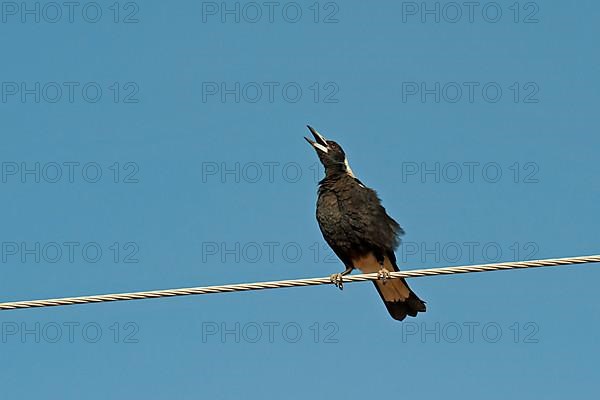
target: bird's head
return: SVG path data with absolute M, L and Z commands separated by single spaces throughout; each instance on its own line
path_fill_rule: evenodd
M 344 172 L 354 176 L 347 160 L 345 153 L 340 145 L 334 141 L 326 139 L 311 126 L 307 126 L 314 137 L 314 141 L 306 137 L 305 138 L 310 145 L 314 148 L 327 173 L 332 172 Z

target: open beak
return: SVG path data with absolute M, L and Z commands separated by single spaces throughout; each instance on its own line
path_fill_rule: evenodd
M 311 132 L 315 139 L 315 141 L 312 140 L 306 137 L 305 138 L 309 144 L 311 144 L 316 150 L 321 152 L 323 153 L 327 153 L 328 151 L 328 145 L 326 139 L 313 128 L 312 127 L 307 125 L 307 127 Z

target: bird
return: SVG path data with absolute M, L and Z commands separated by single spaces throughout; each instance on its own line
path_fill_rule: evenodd
M 353 173 L 344 151 L 336 141 L 328 140 L 311 126 L 307 126 L 315 140 L 304 137 L 314 149 L 325 170 L 325 177 L 319 182 L 316 215 L 318 224 L 324 239 L 346 268 L 343 272 L 331 275 L 331 283 L 343 290 L 343 276 L 348 275 L 357 267 L 362 273 L 378 273 L 378 280 L 373 282 L 389 313 L 394 320 L 403 321 L 407 316 L 416 317 L 418 313 L 426 311 L 426 304 L 410 288 L 404 278 L 390 279 L 390 272 L 399 270 L 394 252 L 400 244 L 400 236 L 405 233 L 402 227 L 386 212 L 377 193 L 363 184 Z

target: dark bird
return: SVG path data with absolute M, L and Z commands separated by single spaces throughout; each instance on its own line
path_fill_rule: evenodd
M 308 126 L 315 140 L 304 137 L 313 147 L 325 169 L 325 177 L 319 183 L 316 215 L 320 229 L 325 240 L 346 267 L 345 271 L 331 276 L 332 282 L 341 289 L 343 288 L 343 276 L 352 272 L 355 267 L 364 273 L 378 273 L 381 280 L 373 281 L 392 318 L 402 321 L 407 315 L 415 317 L 417 313 L 426 311 L 425 303 L 411 290 L 404 279 L 389 279 L 389 271 L 399 271 L 394 252 L 400 242 L 399 236 L 405 234 L 400 225 L 388 215 L 375 191 L 367 187 L 355 177 L 348 163 L 345 153 L 338 143 L 326 139 L 314 129 Z

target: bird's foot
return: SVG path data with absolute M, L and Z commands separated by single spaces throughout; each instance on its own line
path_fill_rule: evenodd
M 378 279 L 382 281 L 383 284 L 385 284 L 387 280 L 391 278 L 390 272 L 386 269 L 385 268 L 381 268 L 377 273 L 377 275 Z
M 343 278 L 342 274 L 338 273 L 336 274 L 332 274 L 330 277 L 331 283 L 332 283 L 341 290 L 343 290 Z

